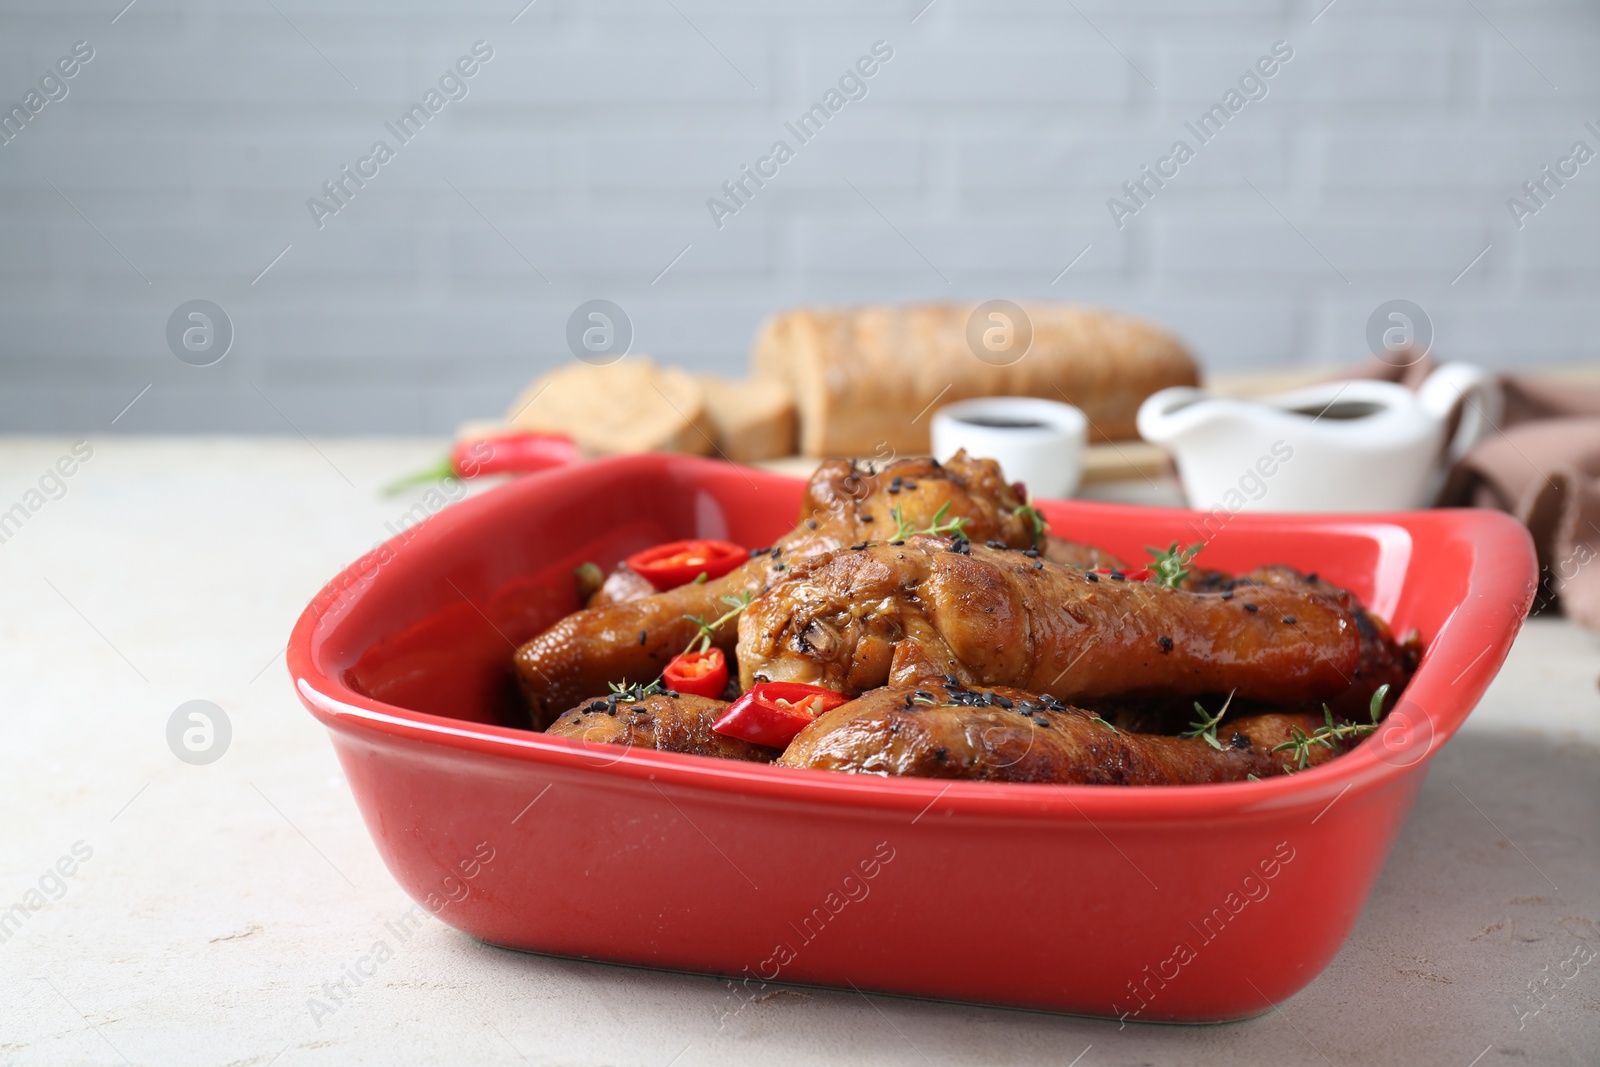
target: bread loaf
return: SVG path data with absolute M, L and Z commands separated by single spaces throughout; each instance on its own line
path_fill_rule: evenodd
M 590 455 L 662 451 L 705 454 L 713 451 L 713 428 L 706 411 L 704 391 L 691 375 L 674 367 L 658 367 L 648 358 L 630 357 L 606 367 L 573 362 L 538 378 L 515 400 L 508 413 L 508 423 L 517 430 L 568 434 Z
M 927 452 L 932 408 L 969 397 L 999 395 L 1034 396 L 1072 403 L 1088 415 L 1091 442 L 1136 438 L 1135 417 L 1141 401 L 1163 387 L 1198 384 L 1198 372 L 1191 356 L 1178 340 L 1150 324 L 1117 313 L 1062 304 L 1024 304 L 1033 336 L 1024 356 L 1002 367 L 978 358 L 968 340 L 968 321 L 977 305 L 930 304 L 839 309 L 796 309 L 775 314 L 760 329 L 751 359 L 757 376 L 783 383 L 793 392 L 800 419 L 800 452 L 814 456 L 875 455 L 888 451 Z
M 719 453 L 733 462 L 752 463 L 793 455 L 797 443 L 797 421 L 793 398 L 786 386 L 771 378 L 733 380 L 711 375 L 697 377 L 706 397 L 706 406 Z

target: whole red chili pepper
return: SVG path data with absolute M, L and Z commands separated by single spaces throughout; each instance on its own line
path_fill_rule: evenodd
M 455 443 L 446 459 L 439 464 L 390 484 L 384 491 L 388 496 L 415 485 L 444 480 L 457 480 L 504 473 L 530 473 L 575 462 L 581 458 L 580 450 L 572 439 L 563 435 L 536 433 L 520 433 L 496 437 L 463 439 Z
M 715 732 L 760 745 L 777 748 L 786 747 L 794 737 L 820 715 L 847 702 L 849 698 L 835 691 L 819 686 L 788 682 L 766 682 L 755 685 L 730 705 L 711 728 Z
M 725 690 L 729 675 L 728 665 L 723 651 L 717 647 L 703 651 L 689 652 L 674 657 L 667 665 L 663 673 L 663 680 L 667 688 L 676 691 L 720 700 Z

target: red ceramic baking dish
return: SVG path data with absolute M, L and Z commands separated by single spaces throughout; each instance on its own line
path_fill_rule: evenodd
M 1354 923 L 1421 784 L 1429 758 L 1459 727 L 1501 664 L 1534 595 L 1535 557 L 1524 529 L 1499 512 L 1452 510 L 1377 516 L 1211 515 L 1204 564 L 1233 571 L 1281 561 L 1347 585 L 1399 632 L 1420 629 L 1427 651 L 1412 684 L 1381 730 L 1341 759 L 1293 776 L 1224 785 L 1132 788 L 1006 784 L 851 776 L 585 743 L 525 731 L 509 663 L 514 647 L 577 606 L 572 569 L 588 559 L 605 566 L 663 540 L 705 536 L 764 546 L 792 525 L 802 482 L 713 461 L 650 454 L 597 462 L 524 477 L 447 509 L 380 547 L 337 576 L 301 615 L 288 647 L 288 667 L 301 700 L 327 727 L 376 847 L 403 889 L 446 922 L 495 946 L 731 978 L 741 996 L 769 982 L 818 985 L 1148 1021 L 1223 1021 L 1256 1015 L 1305 986 L 1331 961 Z M 1196 539 L 1198 512 L 1085 503 L 1044 503 L 1053 531 L 1136 560 L 1147 546 Z

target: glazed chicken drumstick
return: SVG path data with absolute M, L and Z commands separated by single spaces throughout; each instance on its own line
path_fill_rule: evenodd
M 711 727 L 728 706 L 724 701 L 658 689 L 636 687 L 628 691 L 588 701 L 562 714 L 546 731 L 547 735 L 568 737 L 592 743 L 651 748 L 662 751 L 770 763 L 781 751 L 715 733 Z
M 965 540 L 916 535 L 906 540 L 858 546 L 812 557 L 776 580 L 740 615 L 737 650 L 742 687 L 763 680 L 815 683 L 852 695 L 885 685 L 904 685 L 951 676 L 965 684 L 1013 686 L 1071 702 L 1147 694 L 1183 697 L 1233 692 L 1243 699 L 1293 704 L 1330 698 L 1347 689 L 1361 656 L 1359 632 L 1349 611 L 1336 598 L 1307 587 L 1245 587 L 1213 594 L 1118 580 L 1040 559 L 1036 551 L 983 547 Z
M 968 535 L 1024 549 L 1034 547 L 1040 535 L 1020 508 L 1025 504 L 991 459 L 970 459 L 962 452 L 943 465 L 927 457 L 897 461 L 874 473 L 842 460 L 823 463 L 808 483 L 797 527 L 769 549 L 723 577 L 623 603 L 606 604 L 571 614 L 518 649 L 514 661 L 535 729 L 545 729 L 558 714 L 584 699 L 605 694 L 609 683 L 623 679 L 645 681 L 659 676 L 665 664 L 696 637 L 699 628 L 689 615 L 711 621 L 729 610 L 722 597 L 758 592 L 809 557 L 870 539 L 887 540 L 895 535 L 898 517 L 918 529 L 963 518 Z M 736 630 L 730 622 L 716 629 L 713 643 L 731 653 Z
M 1297 759 L 1272 748 L 1294 740 L 1296 728 L 1306 735 L 1322 724 L 1321 716 L 1306 714 L 1268 714 L 1241 718 L 1216 729 L 1217 748 L 1203 738 L 1126 733 L 1049 697 L 1007 687 L 969 688 L 958 684 L 930 683 L 923 687 L 879 688 L 820 716 L 791 742 L 777 764 L 839 772 L 1018 782 L 1111 785 L 1169 785 L 1235 781 L 1281 774 Z M 1309 746 L 1306 767 L 1323 762 L 1339 754 L 1332 748 Z

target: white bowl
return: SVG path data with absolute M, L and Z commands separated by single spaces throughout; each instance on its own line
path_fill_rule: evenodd
M 1046 399 L 1026 397 L 986 397 L 960 401 L 941 408 L 933 416 L 931 430 L 933 455 L 944 462 L 964 447 L 970 456 L 996 459 L 1008 481 L 1022 481 L 1034 495 L 1044 498 L 1069 498 L 1080 482 L 1088 421 L 1082 411 L 1074 406 Z

